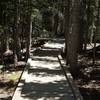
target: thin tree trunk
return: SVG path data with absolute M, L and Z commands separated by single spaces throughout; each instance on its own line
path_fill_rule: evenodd
M 58 32 L 57 29 L 58 31 L 58 27 L 59 17 L 57 12 L 54 16 L 54 32 L 56 36 Z
M 4 36 L 2 32 L 1 41 L 1 60 L 2 66 L 4 64 L 3 60 L 3 56 L 4 50 L 3 52 L 4 48 L 3 50 L 4 45 L 4 41 L 2 40 L 4 40 Z
M 32 4 L 31 6 L 32 2 L 31 0 L 27 2 L 30 4 L 28 5 L 29 9 L 28 17 L 28 21 L 27 34 L 27 42 L 26 55 L 26 63 L 28 59 L 30 54 L 29 55 L 31 47 L 32 35 Z
M 80 54 L 83 50 L 84 38 L 84 5 L 82 1 L 81 3 L 80 6 L 81 4 L 80 11 L 80 27 L 79 34 L 79 38 L 78 41 L 79 39 L 79 44 L 78 51 Z
M 19 14 L 19 10 L 20 0 L 17 0 L 15 3 L 15 11 L 14 24 L 14 32 L 13 37 L 14 35 L 13 39 L 14 37 L 14 46 L 13 44 L 14 48 L 14 52 L 13 50 L 14 54 L 14 62 L 15 68 L 18 61 L 18 57 L 19 49 L 18 41 L 19 31 L 19 20 L 20 20 L 19 16 L 20 18 Z
M 67 0 L 64 2 L 64 9 L 65 7 L 64 16 L 65 22 L 64 20 L 65 24 L 64 22 L 65 26 L 64 28 L 65 32 L 64 35 L 65 33 L 65 48 L 66 60 L 66 64 L 70 63 L 69 62 L 69 61 L 68 57 L 69 59 L 68 54 L 67 48 L 68 50 L 68 40 L 69 28 L 69 24 L 70 10 L 70 2 L 71 1 Z
M 84 50 L 85 52 L 87 49 L 88 37 L 89 30 L 90 22 L 90 10 L 91 0 L 88 0 L 88 3 L 87 8 L 88 6 L 87 11 L 87 16 L 86 29 L 85 37 Z

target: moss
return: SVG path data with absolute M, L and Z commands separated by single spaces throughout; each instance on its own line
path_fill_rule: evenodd
M 11 80 L 15 82 L 17 82 L 19 79 L 21 75 L 21 71 L 17 71 L 19 72 L 14 72 L 13 74 L 13 72 L 9 74 L 6 74 L 7 79 Z

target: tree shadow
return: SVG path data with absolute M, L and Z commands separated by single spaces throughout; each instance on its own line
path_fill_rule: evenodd
M 69 85 L 66 80 L 63 74 L 63 72 L 59 67 L 61 66 L 58 66 L 58 70 L 57 67 L 54 67 L 54 69 L 46 68 L 42 67 L 39 65 L 35 66 L 36 65 L 32 65 L 36 67 L 30 67 L 28 71 L 29 77 L 30 79 L 29 80 L 33 77 L 35 78 L 30 81 L 28 83 L 26 79 L 26 81 L 22 87 L 21 94 L 22 98 L 32 100 L 74 100 L 74 98 L 72 94 L 72 92 L 69 86 Z M 48 58 L 47 62 L 52 63 L 53 63 L 55 62 L 51 59 L 49 60 Z M 46 59 L 42 59 L 43 63 L 45 60 Z M 39 60 L 41 60 L 40 58 Z
M 40 48 L 34 51 L 33 54 L 32 59 L 30 61 L 30 66 L 28 70 L 28 75 L 26 79 L 24 84 L 21 87 L 20 85 L 21 91 L 20 89 L 21 93 L 21 97 L 24 99 L 35 100 L 74 100 L 74 98 L 72 94 L 72 92 L 68 83 L 69 82 L 67 82 L 62 70 L 61 71 L 60 65 L 57 59 L 57 55 L 58 55 L 60 51 L 59 52 L 59 48 L 53 49 L 50 47 L 42 47 L 44 48 Z M 56 39 L 55 41 L 57 41 Z
M 47 58 L 42 58 L 42 59 L 37 56 L 37 58 L 33 57 L 32 56 L 32 60 L 37 61 L 41 61 L 54 62 L 58 62 L 58 60 L 51 59 L 51 60 Z
M 41 49 L 43 48 L 39 49 L 38 49 L 33 52 L 33 56 L 37 56 L 38 55 L 40 57 L 47 56 L 52 57 L 50 56 L 54 57 L 57 57 L 58 53 L 59 55 L 59 50 L 51 49 L 52 50 L 46 49 Z
M 50 76 L 57 75 L 62 75 L 63 71 L 61 70 L 55 70 L 57 69 L 54 70 L 46 68 L 42 69 L 37 69 L 39 68 L 35 69 L 29 69 L 28 73 L 30 74 L 41 75 L 41 73 L 44 73 L 44 75 L 42 74 L 44 76 L 48 76 L 46 75 Z
M 69 87 L 65 80 L 60 80 L 62 81 L 56 81 L 52 83 L 51 82 L 47 83 L 36 83 L 32 82 L 28 83 L 25 83 L 24 88 L 22 90 L 22 97 L 25 98 L 29 98 L 31 100 L 40 100 L 38 99 L 47 100 L 74 100 L 74 99 L 71 92 Z
M 54 38 L 56 39 L 51 39 L 52 42 L 57 43 L 63 44 L 65 41 L 65 39 L 63 38 Z

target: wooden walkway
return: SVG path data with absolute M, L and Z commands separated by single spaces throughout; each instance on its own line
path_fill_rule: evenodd
M 60 42 L 60 43 L 51 42 L 44 45 L 44 47 L 40 48 L 39 48 L 34 52 L 32 54 L 28 61 L 28 66 L 23 73 L 22 77 L 20 81 L 12 99 L 13 100 L 76 100 L 74 97 L 73 93 L 67 79 L 66 78 L 62 69 L 61 68 L 60 64 L 57 57 L 61 48 L 63 45 L 64 44 Z M 77 96 L 78 98 L 77 100 L 82 100 L 80 96 L 79 91 Z

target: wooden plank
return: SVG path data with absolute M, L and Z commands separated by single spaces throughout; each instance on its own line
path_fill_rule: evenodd
M 62 69 L 64 73 L 69 84 L 75 99 L 76 100 L 83 100 L 83 98 L 78 89 L 74 83 L 73 78 L 71 74 L 68 70 L 67 68 L 68 68 L 65 63 L 65 62 L 61 56 L 62 55 L 58 55 L 58 59 Z

